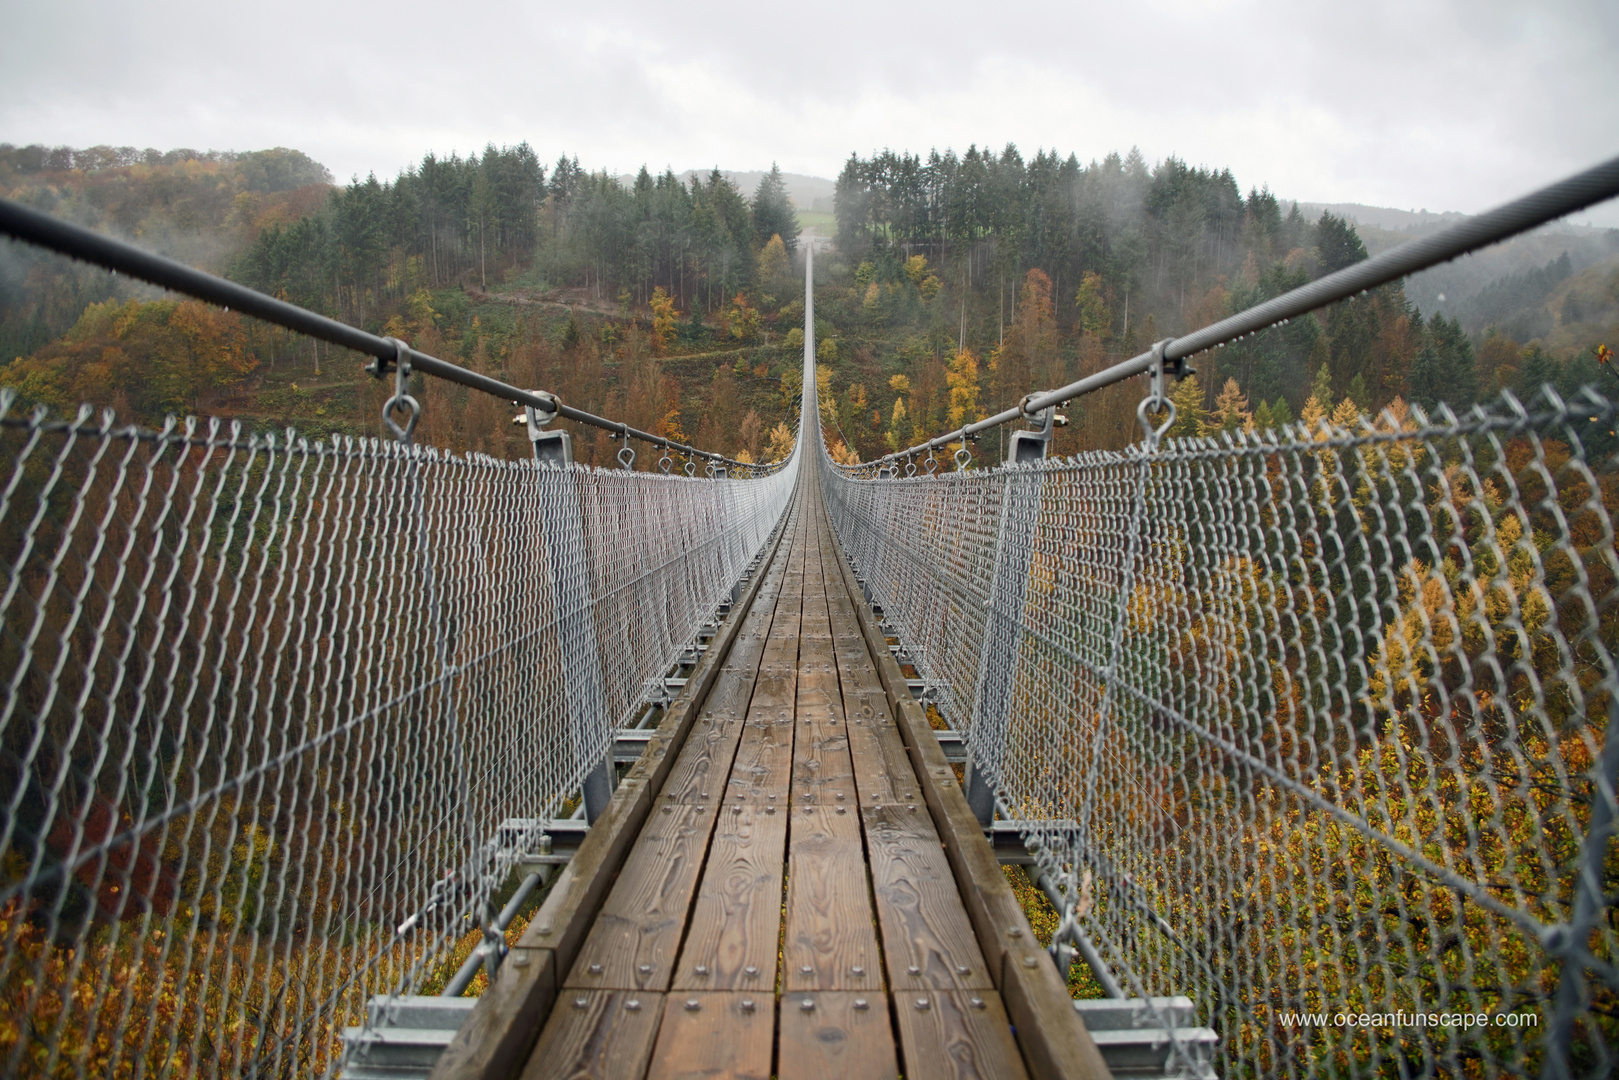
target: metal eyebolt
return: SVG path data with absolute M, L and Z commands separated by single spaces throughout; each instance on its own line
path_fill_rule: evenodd
M 410 347 L 398 338 L 387 338 L 395 350 L 394 366 L 395 376 L 395 392 L 383 405 L 382 416 L 385 427 L 392 432 L 400 444 L 408 446 L 412 441 L 413 433 L 421 414 L 421 404 L 406 392 L 411 371 Z M 404 409 L 409 415 L 403 428 L 393 420 L 392 413 Z M 380 356 L 371 370 L 380 378 L 384 372 L 384 365 Z
M 659 470 L 666 475 L 670 474 L 673 466 L 673 459 L 669 456 L 667 447 L 664 447 L 664 451 L 657 463 Z
M 632 470 L 636 455 L 634 449 L 629 445 L 628 436 L 626 436 L 624 446 L 617 452 L 617 458 L 622 468 L 627 471 Z
M 963 471 L 968 467 L 971 462 L 972 457 L 971 452 L 966 448 L 965 441 L 962 447 L 957 450 L 954 455 L 954 460 L 957 471 Z

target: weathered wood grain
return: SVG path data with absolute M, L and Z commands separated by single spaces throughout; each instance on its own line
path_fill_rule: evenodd
M 893 997 L 895 1022 L 899 1031 L 905 1076 L 935 1080 L 1013 1080 L 1028 1076 L 999 995 L 991 990 L 974 991 L 894 992 Z
M 896 1080 L 898 1067 L 894 1035 L 886 996 L 878 993 L 842 992 L 797 992 L 783 996 L 779 1017 L 779 1045 L 777 1074 L 780 1080 Z
M 788 816 L 786 808 L 753 804 L 722 806 L 672 986 L 677 990 L 737 990 L 771 994 L 775 985 L 781 915 L 783 862 Z
M 787 990 L 878 990 L 882 985 L 877 937 L 870 901 L 858 813 L 838 806 L 794 807 L 789 824 L 789 871 L 783 962 L 785 966 L 783 985 Z
M 659 990 L 667 989 L 677 951 L 718 810 L 713 804 L 666 804 L 657 808 L 651 815 L 617 882 L 597 917 L 563 984 L 569 988 Z
M 861 808 L 890 986 L 895 992 L 934 989 L 991 989 L 995 986 L 962 903 L 951 868 L 925 809 L 889 804 L 877 809 Z
M 633 1080 L 645 1074 L 663 1013 L 663 994 L 636 991 L 564 990 L 521 1075 L 524 1080 Z
M 646 1080 L 767 1080 L 771 1075 L 774 1023 L 772 995 L 743 992 L 683 992 L 669 995 L 664 1004 L 664 1015 Z

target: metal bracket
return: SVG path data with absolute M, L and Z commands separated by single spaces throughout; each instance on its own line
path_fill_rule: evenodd
M 1068 418 L 1056 412 L 1055 406 L 1051 406 L 1032 414 L 1027 411 L 1028 403 L 1034 395 L 1026 395 L 1020 403 L 1020 410 L 1029 421 L 1041 425 L 1037 430 L 1018 430 L 1013 432 L 1009 441 L 1005 464 L 1031 464 L 1045 459 L 1056 426 L 1065 426 Z
M 514 418 L 513 423 L 525 423 L 536 460 L 543 465 L 552 463 L 561 469 L 572 465 L 571 437 L 567 432 L 546 430 L 546 426 L 558 417 L 560 403 L 554 394 L 534 389 L 533 394 L 549 404 L 549 410 L 525 404 L 523 413 Z

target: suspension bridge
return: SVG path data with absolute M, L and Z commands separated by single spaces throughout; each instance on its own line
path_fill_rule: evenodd
M 795 451 L 770 465 L 728 460 L 482 375 L 18 206 L 0 202 L 0 232 L 356 350 L 395 388 L 383 412 L 395 442 L 266 434 L 189 419 L 146 431 L 89 408 L 59 420 L 0 391 L 0 1072 L 31 1076 L 663 1077 L 1598 1076 L 1613 1072 L 1619 1036 L 1615 927 L 1619 569 L 1613 528 L 1619 465 L 1591 436 L 1614 428 L 1615 404 L 1596 389 L 1478 408 L 1193 440 L 1164 439 L 1173 411 L 1165 386 L 1202 353 L 1619 194 L 1618 159 L 931 440 L 855 467 L 827 456 L 814 392 L 803 395 Z M 517 463 L 414 444 L 418 378 L 444 378 L 518 406 L 535 456 Z M 1141 441 L 1124 453 L 1047 454 L 1062 403 L 1135 376 L 1146 379 Z M 620 470 L 578 466 L 559 418 L 621 436 Z M 1049 940 L 1036 935 L 1002 866 L 1020 864 L 1057 916 Z M 806 254 L 804 388 L 815 380 L 813 254 Z M 1005 461 L 975 460 L 976 435 L 1014 424 Z M 637 472 L 635 442 L 660 457 Z

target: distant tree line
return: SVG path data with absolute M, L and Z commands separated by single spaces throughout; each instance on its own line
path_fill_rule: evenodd
M 363 324 L 379 321 L 418 289 L 459 283 L 483 290 L 517 273 L 532 272 L 537 282 L 552 286 L 584 286 L 594 298 L 648 303 L 660 286 L 679 308 L 716 312 L 756 280 L 760 252 L 775 234 L 792 250 L 799 230 L 778 169 L 767 174 L 750 200 L 718 171 L 686 184 L 669 170 L 654 179 L 645 167 L 629 188 L 604 172 L 588 172 L 564 155 L 548 173 L 527 143 L 468 156 L 428 157 L 390 182 L 358 179 L 334 191 L 325 208 L 295 223 L 265 231 L 240 259 L 234 274 L 245 283 Z

